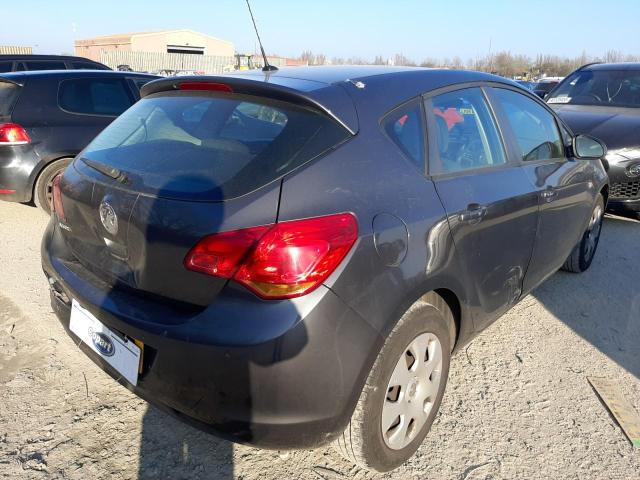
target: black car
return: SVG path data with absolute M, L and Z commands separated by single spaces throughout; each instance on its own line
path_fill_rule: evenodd
M 6 54 L 0 56 L 0 73 L 4 73 L 18 71 L 51 70 L 82 69 L 89 70 L 111 70 L 109 67 L 101 63 L 83 57 L 56 55 L 34 55 Z
M 50 285 L 53 310 L 76 343 L 103 369 L 141 397 L 201 429 L 238 441 L 271 448 L 309 448 L 332 442 L 348 458 L 367 468 L 383 471 L 396 467 L 414 453 L 431 427 L 444 393 L 452 354 L 559 268 L 580 272 L 589 267 L 597 247 L 607 195 L 607 177 L 600 160 L 605 147 L 587 136 L 571 137 L 551 109 L 536 96 L 504 78 L 473 72 L 375 67 L 311 67 L 213 77 L 186 77 L 157 80 L 142 87 L 142 98 L 101 133 L 54 182 L 54 211 L 42 243 L 42 264 Z
M 516 80 L 516 83 L 525 89 L 529 91 L 534 91 L 536 84 L 537 83 L 529 81 L 523 80 Z
M 618 213 L 640 216 L 640 63 L 603 64 L 587 65 L 572 73 L 553 92 L 548 102 L 574 132 L 593 135 L 604 142 L 608 149 L 606 164 L 611 184 L 609 210 Z
M 89 70 L 61 70 L 51 71 L 19 72 L 0 74 L 0 200 L 20 202 L 34 202 L 46 212 L 50 212 L 52 179 L 67 166 L 71 159 L 114 119 L 138 100 L 140 87 L 158 76 L 121 72 Z
M 532 91 L 541 98 L 545 98 L 560 82 L 556 80 L 541 80 L 543 81 L 536 82 L 532 84 Z

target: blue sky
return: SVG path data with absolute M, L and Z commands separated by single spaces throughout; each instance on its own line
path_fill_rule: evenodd
M 328 0 L 311 2 L 300 0 L 251 0 L 266 51 L 274 54 L 296 56 L 306 49 L 332 56 L 373 58 L 377 53 L 387 57 L 399 52 L 415 60 L 460 56 L 463 60 L 487 54 L 491 43 L 493 52 L 505 50 L 534 56 L 539 53 L 573 56 L 582 54 L 600 55 L 611 49 L 640 55 L 640 0 L 531 0 L 527 1 L 419 0 Z M 59 0 L 55 1 L 27 0 L 21 9 L 14 3 L 10 14 L 3 16 L 0 44 L 34 45 L 36 53 L 72 53 L 74 39 L 116 33 L 182 28 L 188 28 L 232 41 L 238 51 L 254 51 L 255 40 L 244 0 L 153 0 L 101 0 Z

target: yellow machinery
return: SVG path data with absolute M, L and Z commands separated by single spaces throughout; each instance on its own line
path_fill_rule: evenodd
M 235 70 L 243 71 L 247 70 L 251 70 L 257 68 L 253 60 L 254 54 L 235 54 L 236 62 L 235 66 Z

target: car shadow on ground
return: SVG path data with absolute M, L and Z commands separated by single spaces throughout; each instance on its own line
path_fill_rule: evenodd
M 256 410 L 266 411 L 268 395 L 255 396 L 256 384 L 251 375 L 252 370 L 268 367 L 291 359 L 299 354 L 307 343 L 307 334 L 304 322 L 300 321 L 288 331 L 287 340 L 281 336 L 242 348 L 243 344 L 235 350 L 231 347 L 223 354 L 217 338 L 198 336 L 197 326 L 189 333 L 195 340 L 183 342 L 174 341 L 174 351 L 156 345 L 156 356 L 150 360 L 155 376 L 142 377 L 138 386 L 144 391 L 145 383 L 152 398 L 163 395 L 170 398 L 169 403 L 161 398 L 154 399 L 170 408 L 172 402 L 188 409 L 185 413 L 202 423 L 248 442 L 258 441 L 264 433 L 254 431 L 252 421 Z M 225 480 L 234 478 L 233 444 L 186 424 L 149 404 L 142 422 L 138 479 L 198 479 Z M 157 197 L 135 200 L 139 224 L 129 226 L 129 239 L 137 235 L 149 244 L 165 242 L 167 237 L 180 239 L 185 227 L 184 208 L 168 200 L 187 186 L 197 185 L 205 198 L 225 198 L 224 192 L 214 183 L 196 176 L 178 176 L 158 190 Z M 224 202 L 208 202 L 199 210 L 200 218 L 205 217 L 209 230 L 202 235 L 218 232 L 228 213 Z M 234 319 L 234 313 L 228 313 L 228 318 L 210 318 L 211 329 L 225 330 Z M 283 317 L 301 319 L 299 310 L 292 304 L 286 304 L 277 311 Z M 113 303 L 118 303 L 119 295 L 107 295 Z M 161 382 L 166 382 L 173 391 L 164 391 Z M 194 404 L 193 397 L 185 398 L 187 394 L 201 395 Z M 118 311 L 126 311 L 126 302 Z M 132 233 L 135 228 L 140 228 L 140 232 Z
M 640 274 L 640 257 L 638 250 L 640 235 L 640 222 L 621 217 L 607 216 L 604 223 L 599 245 L 593 262 L 589 270 L 579 275 L 559 271 L 532 293 L 551 313 L 584 339 L 640 380 L 640 291 L 638 274 Z
M 142 421 L 142 430 L 140 450 L 139 479 L 188 479 L 203 478 L 215 480 L 234 479 L 233 452 L 233 444 L 209 434 L 205 433 L 185 424 L 152 406 L 148 406 Z

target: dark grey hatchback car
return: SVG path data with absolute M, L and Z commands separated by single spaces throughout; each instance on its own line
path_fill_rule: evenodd
M 600 161 L 605 148 L 589 136 L 574 137 L 541 100 L 503 78 L 471 72 L 389 68 L 315 68 L 215 77 L 188 77 L 158 80 L 143 86 L 141 99 L 95 139 L 54 184 L 54 213 L 43 240 L 42 257 L 55 311 L 73 339 L 103 369 L 142 398 L 200 428 L 232 440 L 272 448 L 309 448 L 332 442 L 347 458 L 369 469 L 387 472 L 414 454 L 430 428 L 444 394 L 451 354 L 562 266 L 576 273 L 588 269 L 596 249 L 608 192 L 607 177 Z

